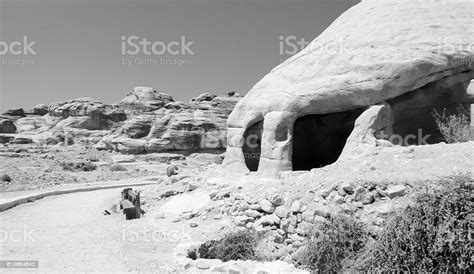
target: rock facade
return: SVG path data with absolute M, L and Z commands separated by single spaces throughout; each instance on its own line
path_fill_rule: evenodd
M 153 105 L 161 107 L 151 112 L 133 115 L 120 126 L 103 138 L 99 146 L 104 149 L 109 149 L 125 153 L 145 153 L 171 151 L 182 151 L 186 152 L 224 150 L 226 145 L 226 134 L 227 118 L 241 97 L 237 96 L 220 96 L 204 94 L 192 100 L 189 104 L 181 102 L 175 102 L 172 98 L 160 95 L 162 102 L 155 101 Z
M 0 116 L 0 133 L 20 133 L 24 135 L 29 135 L 33 142 L 41 144 L 57 144 L 57 143 L 94 145 L 99 149 L 107 149 L 132 154 L 169 151 L 198 152 L 212 152 L 225 149 L 226 143 L 226 123 L 229 115 L 241 96 L 235 94 L 219 96 L 205 93 L 193 99 L 190 103 L 176 102 L 170 95 L 158 92 L 151 88 L 139 87 L 133 89 L 126 97 L 117 104 L 106 104 L 91 98 L 81 98 L 54 103 L 48 107 L 44 105 L 38 105 L 26 113 L 13 110 L 6 112 L 17 116 Z
M 263 132 L 260 137 L 259 171 L 274 172 L 292 169 L 294 126 L 297 119 L 307 115 L 323 115 L 364 109 L 387 101 L 394 108 L 394 132 L 401 134 L 411 134 L 410 120 L 404 114 L 412 103 L 424 100 L 429 109 L 457 104 L 469 104 L 474 102 L 474 96 L 466 92 L 470 79 L 474 78 L 474 39 L 474 29 L 465 27 L 472 24 L 473 3 L 469 1 L 403 1 L 363 1 L 344 13 L 318 37 L 299 53 L 285 61 L 260 80 L 236 106 L 229 118 L 227 155 L 224 164 L 245 172 L 252 170 L 246 163 L 245 147 L 246 141 L 246 131 L 258 123 L 263 123 Z M 411 113 L 419 117 L 413 123 L 425 126 L 428 117 L 425 110 Z M 442 105 L 438 105 L 440 97 L 446 99 Z M 418 95 L 409 95 L 416 90 Z

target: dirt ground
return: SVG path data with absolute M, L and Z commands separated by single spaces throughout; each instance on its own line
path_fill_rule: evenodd
M 172 217 L 179 214 L 184 208 L 174 206 L 190 199 L 202 201 L 206 193 L 199 193 L 176 197 L 166 202 L 163 206 L 168 217 L 163 219 L 160 212 L 150 212 L 141 219 L 126 221 L 123 214 L 115 213 L 106 216 L 101 213 L 119 200 L 121 189 L 111 189 L 49 197 L 32 203 L 21 205 L 5 212 L 0 213 L 2 231 L 14 236 L 1 244 L 0 256 L 1 260 L 39 260 L 39 269 L 31 271 L 115 271 L 139 271 L 154 272 L 172 271 L 175 267 L 174 251 L 177 245 L 186 242 L 202 241 L 219 231 L 220 225 L 228 222 L 224 219 L 211 223 L 199 223 L 199 229 L 190 227 L 188 222 L 174 223 Z M 196 204 L 188 203 L 187 209 L 193 209 Z M 22 231 L 17 236 L 14 231 Z
M 288 205 L 296 198 L 309 205 L 332 206 L 332 201 L 321 198 L 321 194 L 329 187 L 349 181 L 359 184 L 374 182 L 385 185 L 397 184 L 406 186 L 406 196 L 393 199 L 378 200 L 357 210 L 363 218 L 386 207 L 401 208 L 407 205 L 414 194 L 424 190 L 425 184 L 455 174 L 468 174 L 474 172 L 474 142 L 450 145 L 444 144 L 415 147 L 386 147 L 376 148 L 343 160 L 333 165 L 308 171 L 284 172 L 279 178 L 257 173 L 236 174 L 216 164 L 206 164 L 201 159 L 188 157 L 185 161 L 175 161 L 179 168 L 179 174 L 170 178 L 165 175 L 167 163 L 138 161 L 124 164 L 126 171 L 114 172 L 108 170 L 113 154 L 90 150 L 67 150 L 63 148 L 55 148 L 43 153 L 37 152 L 20 153 L 19 157 L 13 156 L 16 152 L 1 156 L 0 169 L 9 172 L 13 179 L 11 184 L 4 184 L 1 188 L 9 190 L 27 188 L 31 186 L 45 188 L 52 185 L 106 179 L 148 176 L 157 176 L 156 184 L 137 188 L 142 191 L 145 214 L 142 219 L 127 221 L 120 213 L 105 216 L 101 213 L 119 201 L 121 188 L 55 196 L 18 206 L 0 214 L 1 227 L 7 236 L 20 230 L 20 235 L 26 235 L 30 232 L 33 237 L 16 241 L 10 237 L 1 244 L 0 255 L 1 260 L 40 260 L 40 271 L 127 271 L 168 272 L 183 268 L 177 262 L 186 255 L 177 253 L 182 245 L 197 244 L 216 238 L 235 226 L 233 210 L 236 199 L 240 194 L 259 201 L 270 188 L 277 188 Z M 79 161 L 97 159 L 98 169 L 92 172 L 74 171 L 64 171 L 57 163 L 72 159 Z M 227 198 L 212 200 L 210 193 L 230 193 Z M 182 218 L 184 213 L 199 211 L 198 217 Z M 43 168 L 52 168 L 53 172 L 45 172 Z M 60 178 L 69 178 L 66 182 Z
M 53 186 L 67 184 L 77 184 L 89 182 L 117 180 L 127 178 L 133 178 L 165 174 L 167 166 L 160 163 L 154 165 L 144 162 L 122 163 L 118 164 L 124 169 L 112 171 L 110 169 L 113 164 L 111 156 L 117 154 L 89 148 L 73 146 L 47 146 L 43 147 L 37 146 L 23 145 L 11 146 L 7 147 L 0 145 L 0 175 L 5 174 L 11 178 L 11 181 L 2 181 L 0 178 L 0 192 L 40 189 L 47 188 Z M 79 169 L 73 170 L 66 170 L 62 167 L 69 163 L 90 163 L 96 166 L 96 169 L 91 171 L 83 171 Z

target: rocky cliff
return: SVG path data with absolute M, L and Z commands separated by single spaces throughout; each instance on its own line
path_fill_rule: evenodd
M 115 150 L 124 153 L 137 153 L 171 151 L 177 150 L 187 152 L 196 151 L 221 150 L 225 148 L 226 126 L 227 118 L 242 96 L 231 93 L 227 95 L 219 96 L 207 93 L 202 94 L 189 103 L 175 102 L 172 96 L 146 87 L 136 87 L 117 104 L 105 104 L 91 98 L 80 98 L 51 104 L 49 107 L 42 105 L 35 106 L 31 111 L 25 111 L 21 109 L 10 110 L 0 117 L 0 133 L 16 133 L 23 138 L 29 138 L 33 142 L 40 144 L 54 144 L 59 143 L 93 145 L 99 149 Z M 13 138 L 3 138 L 2 140 L 9 141 Z

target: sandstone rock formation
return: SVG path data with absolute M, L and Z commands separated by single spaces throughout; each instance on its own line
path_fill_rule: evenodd
M 0 133 L 15 133 L 16 131 L 16 127 L 15 127 L 13 119 L 7 116 L 0 116 Z
M 118 104 L 123 108 L 133 113 L 138 112 L 147 112 L 156 110 L 161 108 L 168 103 L 174 102 L 172 96 L 164 93 L 160 93 L 153 89 L 148 87 L 136 87 L 124 98 Z
M 171 95 L 160 93 L 152 88 L 142 87 L 136 87 L 117 104 L 106 104 L 91 98 L 81 98 L 54 103 L 48 107 L 44 105 L 38 105 L 25 113 L 23 109 L 6 111 L 11 116 L 0 116 L 0 133 L 17 133 L 30 136 L 33 142 L 40 144 L 58 144 L 56 143 L 94 145 L 99 149 L 106 149 L 133 154 L 168 151 L 203 152 L 225 149 L 226 129 L 227 117 L 241 97 L 235 94 L 222 96 L 205 93 L 192 100 L 189 104 L 182 102 L 175 102 Z M 4 138 L 5 142 L 12 138 Z
M 8 110 L 4 113 L 3 114 L 3 115 L 10 116 L 18 116 L 22 117 L 25 116 L 25 113 L 23 109 L 21 108 L 15 108 L 17 109 L 12 109 Z
M 225 148 L 226 126 L 227 117 L 241 97 L 237 96 L 220 96 L 205 94 L 199 96 L 188 104 L 181 102 L 174 102 L 173 98 L 160 94 L 156 95 L 152 89 L 146 89 L 158 98 L 152 106 L 146 108 L 149 112 L 141 114 L 137 113 L 129 118 L 119 127 L 103 138 L 101 143 L 97 144 L 98 148 L 115 150 L 124 153 L 145 153 L 169 151 L 181 151 L 185 152 L 221 150 Z M 140 98 L 144 88 L 140 88 L 136 97 L 133 92 L 126 97 L 130 98 Z M 132 106 L 141 105 L 141 99 L 137 99 L 137 103 L 130 101 L 126 104 Z
M 236 106 L 228 120 L 228 144 L 225 165 L 241 170 L 277 172 L 283 170 L 293 170 L 308 169 L 323 166 L 337 160 L 327 155 L 339 155 L 343 150 L 346 140 L 351 134 L 356 118 L 372 105 L 389 103 L 393 123 L 384 132 L 399 135 L 401 139 L 420 130 L 434 136 L 427 142 L 434 143 L 442 141 L 430 113 L 431 109 L 444 109 L 452 112 L 457 105 L 469 106 L 474 100 L 474 96 L 466 92 L 470 79 L 474 78 L 474 32 L 472 12 L 474 5 L 471 1 L 379 1 L 370 0 L 361 2 L 344 13 L 318 37 L 299 53 L 285 61 L 260 80 Z
M 38 104 L 37 106 L 36 104 L 30 112 L 33 115 L 38 115 L 42 116 L 48 114 L 49 112 L 48 106 L 44 104 Z

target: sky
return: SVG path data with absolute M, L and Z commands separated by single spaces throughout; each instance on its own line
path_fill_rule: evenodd
M 158 91 L 171 94 L 175 100 L 186 101 L 204 92 L 219 94 L 235 91 L 244 94 L 274 67 L 298 51 L 322 32 L 343 12 L 360 1 L 357 0 L 145 0 L 0 0 L 0 112 L 17 107 L 29 108 L 40 103 L 46 104 L 82 97 L 91 97 L 107 103 L 118 102 L 136 86 L 152 87 Z

